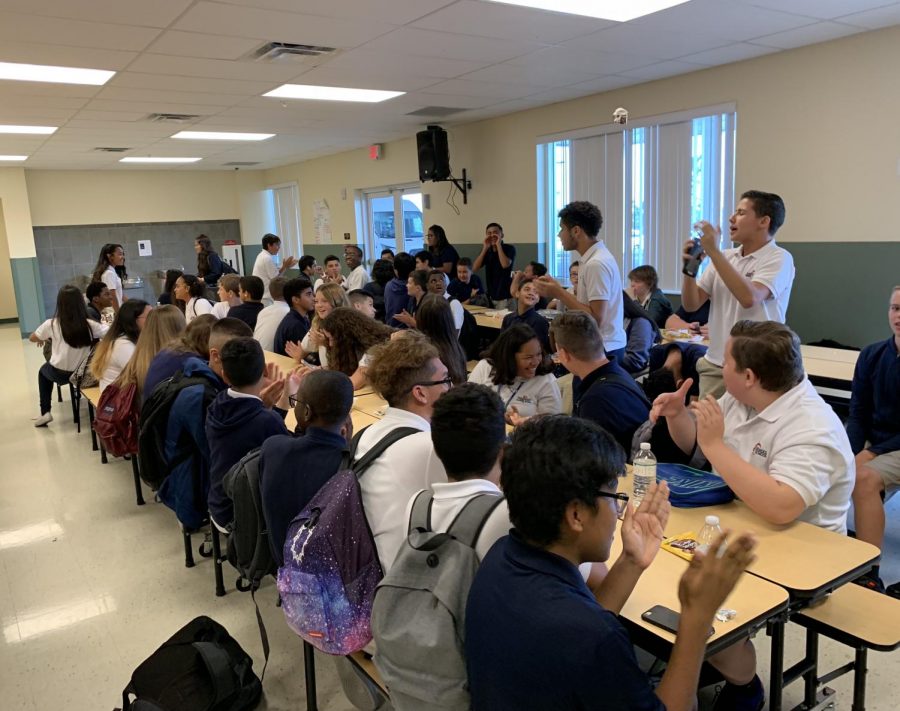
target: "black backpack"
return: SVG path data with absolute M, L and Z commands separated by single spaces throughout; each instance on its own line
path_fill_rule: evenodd
M 228 560 L 239 572 L 243 581 L 247 581 L 251 590 L 257 589 L 263 577 L 277 572 L 277 565 L 272 555 L 268 537 L 268 529 L 263 513 L 260 488 L 260 449 L 256 448 L 239 460 L 226 474 L 223 481 L 224 491 L 234 504 L 234 518 L 228 541 Z
M 258 705 L 262 694 L 262 683 L 252 670 L 253 660 L 229 634 L 225 628 L 210 618 L 203 616 L 194 619 L 177 632 L 134 670 L 131 680 L 123 692 L 123 711 L 239 711 L 253 709 Z
M 467 360 L 478 360 L 480 352 L 478 328 L 476 320 L 472 313 L 465 309 L 463 311 L 463 324 L 460 330 L 458 339 L 461 346 L 465 353 Z
M 182 390 L 191 386 L 200 385 L 204 386 L 204 413 L 217 394 L 216 388 L 208 378 L 201 375 L 186 377 L 182 370 L 158 384 L 142 406 L 139 419 L 140 427 L 138 441 L 138 462 L 141 479 L 154 491 L 158 490 L 171 471 L 179 464 L 194 455 L 194 446 L 192 441 L 180 442 L 174 457 L 169 462 L 166 458 L 165 449 L 168 420 L 174 401 Z
M 240 274 L 227 260 L 221 260 L 222 264 L 222 275 L 233 274 Z

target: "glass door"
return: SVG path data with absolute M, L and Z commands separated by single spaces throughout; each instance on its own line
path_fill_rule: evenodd
M 424 248 L 424 237 L 421 187 L 417 186 L 395 186 L 367 191 L 363 191 L 357 201 L 359 227 L 358 232 L 363 235 L 369 258 L 373 261 L 378 258 L 384 249 L 389 249 L 396 253 L 403 251 L 415 254 Z

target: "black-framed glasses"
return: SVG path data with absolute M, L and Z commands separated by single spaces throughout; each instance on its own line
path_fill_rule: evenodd
M 288 400 L 289 404 L 291 408 L 295 408 L 300 401 L 297 393 L 292 395 L 289 395 Z
M 614 499 L 617 518 L 621 519 L 624 517 L 627 507 L 630 498 L 628 494 L 618 492 L 614 493 L 598 492 L 598 496 Z
M 414 383 L 413 387 L 418 386 L 426 387 L 435 386 L 442 386 L 444 385 L 449 387 L 452 386 L 452 379 L 449 375 L 442 380 L 430 381 L 426 381 Z

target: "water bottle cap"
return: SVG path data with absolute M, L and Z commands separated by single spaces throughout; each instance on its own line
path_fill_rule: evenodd
M 649 451 L 651 447 L 650 443 L 648 442 L 642 442 L 640 445 L 640 449 L 643 451 Z
M 718 526 L 720 522 L 718 516 L 712 515 L 708 515 L 705 519 L 705 524 L 712 526 Z

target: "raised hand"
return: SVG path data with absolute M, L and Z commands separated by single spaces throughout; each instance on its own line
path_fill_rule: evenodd
M 299 363 L 307 353 L 298 342 L 287 341 L 285 344 L 285 353 Z
M 685 403 L 688 392 L 693 383 L 692 378 L 686 378 L 676 392 L 668 393 L 664 393 L 658 396 L 653 403 L 649 415 L 651 422 L 656 423 L 660 417 L 676 417 L 682 414 L 685 410 Z
M 408 313 L 407 309 L 403 309 L 400 313 L 395 314 L 394 318 L 398 321 L 412 328 L 416 328 L 416 322 L 414 316 Z
M 691 404 L 691 409 L 695 416 L 696 423 L 697 441 L 701 449 L 705 450 L 723 440 L 725 428 L 723 412 L 716 399 L 712 395 L 708 395 L 703 399 Z
M 559 293 L 564 291 L 564 289 L 559 282 L 548 275 L 544 275 L 533 280 L 533 284 L 535 285 L 538 292 L 542 297 L 549 298 L 559 298 Z
M 744 533 L 729 543 L 727 548 L 720 555 L 719 550 L 731 531 L 726 531 L 713 542 L 707 554 L 695 551 L 691 564 L 679 581 L 678 593 L 683 613 L 694 612 L 703 617 L 711 619 L 733 589 L 742 573 L 755 559 L 754 551 L 757 541 L 751 533 Z
M 530 418 L 526 416 L 522 416 L 519 412 L 516 406 L 511 406 L 506 412 L 506 422 L 514 427 L 518 427 Z
M 668 519 L 671 507 L 669 500 L 669 489 L 667 483 L 664 481 L 658 484 L 654 483 L 648 489 L 639 507 L 635 510 L 630 502 L 626 510 L 621 529 L 623 553 L 638 566 L 642 569 L 649 567 L 658 552 Z
M 706 221 L 700 221 L 693 226 L 701 231 L 700 242 L 703 249 L 707 255 L 718 251 L 720 242 L 721 230 L 717 227 Z

